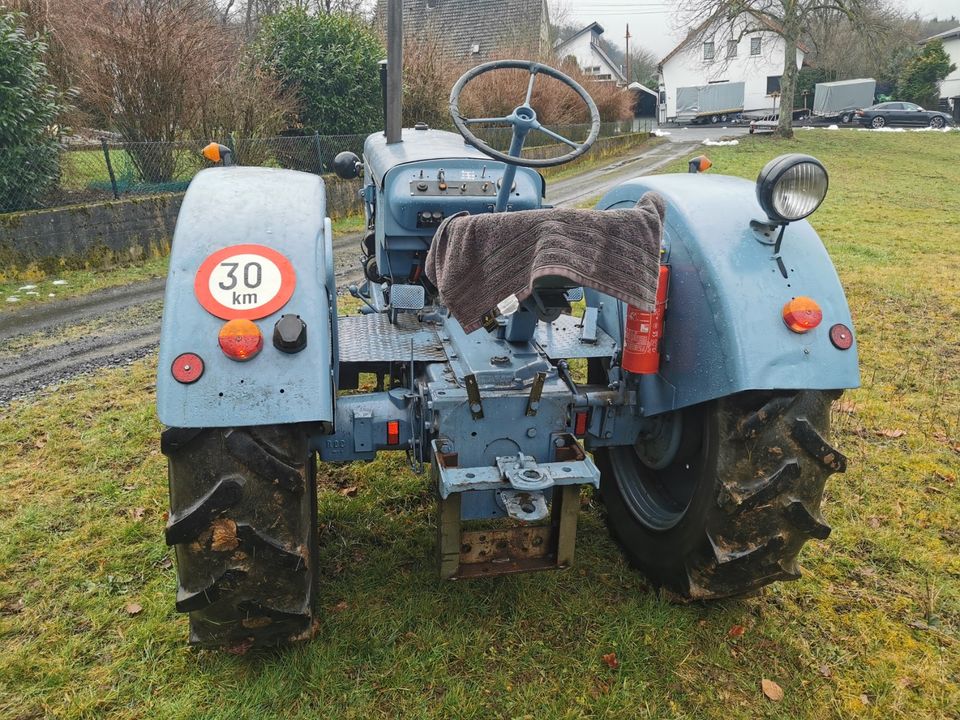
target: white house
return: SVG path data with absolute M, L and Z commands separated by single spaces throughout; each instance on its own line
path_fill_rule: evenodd
M 724 83 L 743 83 L 743 112 L 772 111 L 777 107 L 784 60 L 784 41 L 775 31 L 757 27 L 769 26 L 768 21 L 747 14 L 733 23 L 725 23 L 711 32 L 704 34 L 705 24 L 689 33 L 687 38 L 662 59 L 659 65 L 661 98 L 658 121 L 663 122 L 677 117 L 678 111 L 677 101 L 678 89 Z M 806 49 L 798 46 L 796 60 L 798 69 L 802 66 Z
M 938 39 L 942 41 L 945 49 L 951 60 L 952 64 L 956 65 L 957 69 L 947 76 L 941 84 L 940 89 L 940 99 L 950 99 L 953 103 L 954 112 L 956 113 L 958 102 L 960 102 L 960 26 L 951 30 L 933 36 L 923 41 L 925 43 Z
M 558 57 L 563 58 L 571 56 L 575 58 L 582 71 L 598 80 L 614 81 L 619 85 L 625 85 L 627 81 L 625 76 L 620 67 L 613 63 L 600 44 L 600 37 L 605 30 L 598 23 L 593 22 L 565 40 L 556 42 L 554 49 Z

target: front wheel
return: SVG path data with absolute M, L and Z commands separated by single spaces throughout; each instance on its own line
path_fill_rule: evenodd
M 191 644 L 247 648 L 254 645 L 276 645 L 308 637 L 313 627 L 317 572 L 316 462 L 305 430 L 296 424 L 222 429 L 167 429 L 161 437 L 161 449 L 168 458 L 170 512 L 165 541 L 175 547 L 178 579 L 177 611 L 189 613 Z
M 846 459 L 826 441 L 831 400 L 839 393 L 802 391 L 778 393 L 747 392 L 664 415 L 655 430 L 631 446 L 598 450 L 594 455 L 601 472 L 601 492 L 610 529 L 631 563 L 661 587 L 686 600 L 716 599 L 750 592 L 774 581 L 800 578 L 796 556 L 809 538 L 825 539 L 831 531 L 819 511 L 826 477 L 846 469 Z
M 876 129 L 879 129 L 884 127 L 886 123 L 885 118 L 881 116 L 875 116 L 871 122 L 871 126 Z
M 846 113 L 842 115 L 840 119 L 842 124 L 849 124 L 852 120 L 852 115 L 848 113 Z
M 938 116 L 934 116 L 930 121 L 930 127 L 937 129 L 942 129 L 945 124 L 944 118 Z

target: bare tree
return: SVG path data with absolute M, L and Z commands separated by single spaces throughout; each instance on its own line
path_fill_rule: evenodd
M 870 19 L 868 9 L 877 4 L 869 0 L 679 0 L 684 25 L 695 28 L 688 37 L 690 41 L 711 36 L 719 30 L 726 30 L 734 39 L 758 32 L 776 34 L 783 39 L 784 63 L 780 84 L 780 103 L 778 133 L 784 137 L 793 137 L 792 120 L 794 105 L 794 93 L 798 71 L 797 50 L 815 20 L 846 20 L 864 29 Z
M 628 78 L 629 82 L 639 82 L 644 85 L 656 89 L 657 87 L 657 69 L 659 61 L 658 57 L 650 51 L 642 48 L 631 50 L 631 62 L 630 67 L 632 77 Z

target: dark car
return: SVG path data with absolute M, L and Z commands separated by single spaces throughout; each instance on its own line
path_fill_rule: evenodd
M 948 114 L 938 111 L 929 111 L 915 104 L 907 102 L 884 102 L 856 111 L 855 118 L 862 125 L 874 128 L 880 128 L 890 125 L 916 125 L 942 128 L 951 123 L 951 118 Z

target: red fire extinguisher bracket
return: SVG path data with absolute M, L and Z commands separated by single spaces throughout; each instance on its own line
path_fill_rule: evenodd
M 635 374 L 654 374 L 658 372 L 660 360 L 660 340 L 662 335 L 664 314 L 667 302 L 670 270 L 668 265 L 661 265 L 659 271 L 655 307 L 651 313 L 628 305 L 622 359 L 622 368 Z

